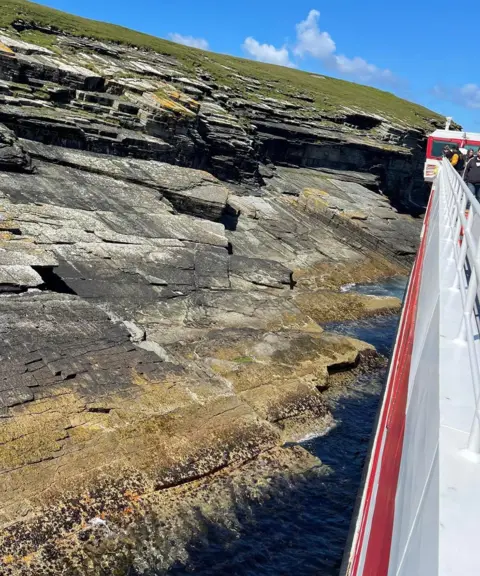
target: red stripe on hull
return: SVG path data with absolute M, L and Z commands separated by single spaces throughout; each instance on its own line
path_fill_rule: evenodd
M 410 278 L 390 370 L 384 404 L 377 431 L 377 437 L 372 455 L 370 471 L 365 489 L 365 499 L 356 543 L 349 575 L 358 576 L 362 550 L 367 547 L 362 575 L 367 576 L 387 576 L 388 572 L 395 508 L 395 502 L 403 445 L 409 378 L 415 328 L 416 314 L 429 220 L 432 202 L 433 191 L 427 209 L 419 249 Z M 364 543 L 367 523 L 375 486 L 375 480 L 380 469 L 379 479 L 368 543 Z

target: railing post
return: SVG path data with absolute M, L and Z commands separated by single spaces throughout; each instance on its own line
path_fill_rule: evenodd
M 446 159 L 444 159 L 436 182 L 441 210 L 439 215 L 442 223 L 444 251 L 441 256 L 443 266 L 449 262 L 455 262 L 455 275 L 450 290 L 459 293 L 461 298 L 462 316 L 458 335 L 452 342 L 467 348 L 475 402 L 474 416 L 466 448 L 461 451 L 463 456 L 473 462 L 480 464 L 480 364 L 479 326 L 475 320 L 478 303 L 480 282 L 480 241 L 478 227 L 480 215 L 480 206 L 457 173 Z M 470 203 L 470 210 L 467 217 L 466 209 Z
M 455 279 L 451 289 L 456 291 L 460 289 L 460 279 L 463 272 L 464 274 L 465 263 L 467 252 L 468 242 L 467 238 L 470 234 L 473 224 L 474 217 L 473 212 L 467 220 L 467 225 L 464 229 L 464 235 L 462 241 L 460 252 L 458 259 L 458 263 L 456 271 Z M 467 200 L 465 196 L 465 204 L 462 200 L 462 209 L 466 210 Z
M 474 419 L 470 436 L 468 444 L 468 450 L 479 455 L 480 460 L 480 426 L 478 410 L 477 408 Z
M 473 421 L 468 442 L 467 448 L 462 451 L 463 455 L 468 459 L 476 463 L 480 463 L 480 402 L 477 402 Z
M 471 275 L 468 287 L 466 300 L 464 304 L 464 309 L 459 333 L 457 337 L 457 340 L 463 343 L 467 340 L 467 322 L 470 322 L 473 311 L 473 309 L 477 295 L 477 280 L 476 273 L 474 268 L 472 268 Z

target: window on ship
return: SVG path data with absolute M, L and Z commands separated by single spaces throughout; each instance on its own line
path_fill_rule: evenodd
M 431 155 L 432 157 L 437 158 L 441 158 L 443 155 L 443 151 L 445 146 L 448 145 L 452 145 L 457 143 L 455 142 L 451 142 L 443 140 L 433 140 L 432 144 Z

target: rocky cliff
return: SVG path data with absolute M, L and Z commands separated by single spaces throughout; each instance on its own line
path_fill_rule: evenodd
M 434 114 L 364 86 L 354 93 L 370 104 L 336 103 L 334 86 L 355 90 L 348 83 L 183 49 L 167 43 L 152 48 L 142 34 L 113 42 L 115 30 L 17 0 L 0 0 L 2 32 L 0 39 L 0 463 L 3 481 L 0 502 L 0 564 L 2 574 L 128 574 L 177 560 L 165 552 L 165 539 L 175 533 L 179 510 L 209 480 L 228 494 L 229 483 L 312 466 L 312 459 L 300 448 L 281 448 L 286 441 L 330 426 L 329 397 L 338 393 L 342 380 L 378 361 L 368 344 L 322 331 L 322 322 L 383 312 L 399 305 L 397 301 L 340 293 L 341 284 L 406 272 L 415 252 L 421 222 L 402 212 L 421 201 L 421 169 L 425 130 L 440 120 Z M 289 73 L 303 81 L 289 85 L 282 75 Z
M 0 26 L 6 26 L 0 41 L 2 122 L 13 129 L 17 136 L 44 143 L 99 153 L 161 161 L 208 171 L 223 180 L 252 186 L 264 185 L 273 165 L 360 172 L 370 176 L 369 187 L 387 194 L 397 205 L 409 208 L 424 201 L 424 188 L 421 176 L 426 131 L 443 124 L 442 118 L 430 111 L 385 92 L 296 70 L 261 64 L 192 49 L 113 26 L 77 18 L 22 0 L 3 0 Z

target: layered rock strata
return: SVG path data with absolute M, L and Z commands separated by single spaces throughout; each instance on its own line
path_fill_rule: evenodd
M 384 120 L 340 111 L 337 128 L 326 135 L 302 108 L 285 99 L 264 97 L 249 102 L 198 73 L 186 78 L 175 61 L 157 54 L 58 34 L 56 51 L 25 42 L 10 31 L 0 39 L 0 467 L 4 488 L 0 496 L 0 571 L 5 574 L 122 574 L 156 565 L 163 550 L 157 539 L 148 550 L 149 560 L 141 559 L 142 525 L 154 531 L 164 522 L 165 506 L 219 477 L 247 478 L 249 469 L 281 471 L 319 466 L 300 448 L 280 447 L 308 431 L 323 432 L 332 424 L 328 392 L 340 386 L 339 372 L 351 375 L 375 355 L 366 343 L 322 331 L 322 322 L 396 311 L 400 302 L 338 292 L 342 284 L 406 273 L 416 250 L 420 221 L 398 211 L 381 191 L 403 198 L 404 184 L 416 171 L 415 153 L 403 141 L 424 136 L 388 129 Z M 372 169 L 379 162 L 387 172 Z
M 41 47 L 23 40 L 19 33 L 11 31 L 0 37 L 0 121 L 15 131 L 17 136 L 45 143 L 106 154 L 156 160 L 207 170 L 221 179 L 252 186 L 262 184 L 269 173 L 268 164 L 327 170 L 361 172 L 371 189 L 384 191 L 399 206 L 419 210 L 424 203 L 426 192 L 421 175 L 424 159 L 425 129 L 353 108 L 347 103 L 341 109 L 319 111 L 311 96 L 292 91 L 292 87 L 260 81 L 253 77 L 238 76 L 233 69 L 223 68 L 229 82 L 224 86 L 199 66 L 193 73 L 174 58 L 147 51 L 42 31 L 38 33 L 52 48 Z M 36 27 L 19 21 L 14 24 L 17 31 L 24 32 Z M 440 119 L 422 119 L 422 125 L 434 128 Z M 271 91 L 275 96 L 264 96 Z
M 353 238 L 348 241 L 294 197 L 276 192 L 274 183 L 263 196 L 239 196 L 208 173 L 153 162 L 104 156 L 19 140 L 3 128 L 11 153 L 7 169 L 0 172 L 0 330 L 2 335 L 0 457 L 4 486 L 0 505 L 3 530 L 0 559 L 4 573 L 51 573 L 44 566 L 67 566 L 73 549 L 83 556 L 81 536 L 94 518 L 113 519 L 130 508 L 126 494 L 134 494 L 139 503 L 145 495 L 197 480 L 225 468 L 240 465 L 298 436 L 298 429 L 323 429 L 330 423 L 329 408 L 322 394 L 328 388 L 330 370 L 354 368 L 368 345 L 323 332 L 318 322 L 387 310 L 398 303 L 330 291 L 353 274 L 369 278 L 398 272 L 400 264 L 389 264 Z M 64 548 L 52 565 L 52 538 Z M 390 207 L 391 223 L 403 221 Z

